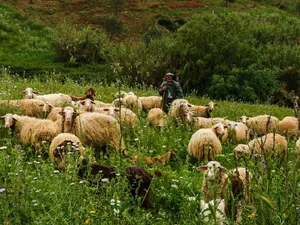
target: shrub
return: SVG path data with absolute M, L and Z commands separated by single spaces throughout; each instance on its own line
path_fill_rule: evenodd
M 56 52 L 57 58 L 59 61 L 68 62 L 85 62 L 89 63 L 94 62 L 100 62 L 105 61 L 105 54 L 104 56 L 105 49 L 108 44 L 108 41 L 105 35 L 102 31 L 98 29 L 94 30 L 88 27 L 82 29 L 78 29 L 69 24 L 65 22 L 60 24 L 53 30 L 51 38 L 52 38 L 52 43 Z
M 104 28 L 106 31 L 110 36 L 110 38 L 111 38 L 116 35 L 120 35 L 123 31 L 124 29 L 124 25 L 121 19 L 118 18 L 114 16 L 106 16 L 102 19 L 104 19 Z

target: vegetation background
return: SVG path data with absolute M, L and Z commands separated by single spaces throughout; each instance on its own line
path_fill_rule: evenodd
M 22 1 L 2 0 L 0 7 L 0 72 L 1 82 L 0 99 L 20 99 L 19 92 L 29 86 L 42 93 L 52 93 L 59 92 L 81 96 L 86 88 L 93 86 L 97 91 L 96 100 L 111 102 L 113 94 L 120 90 L 133 91 L 140 96 L 157 95 L 156 89 L 167 70 L 176 73 L 190 103 L 202 105 L 213 99 L 220 105 L 212 116 L 238 120 L 241 115 L 272 114 L 280 119 L 293 115 L 293 110 L 282 107 L 290 104 L 289 94 L 292 89 L 299 95 L 300 86 L 299 59 L 300 28 L 299 20 L 300 2 L 295 0 L 275 1 L 262 0 L 250 1 L 242 0 L 220 1 L 154 1 L 72 0 L 48 1 L 36 0 Z M 140 113 L 140 125 L 131 130 L 122 130 L 130 154 L 154 156 L 161 155 L 171 148 L 178 156 L 178 161 L 163 167 L 147 168 L 152 174 L 155 169 L 162 171 L 163 177 L 153 179 L 153 209 L 143 210 L 127 193 L 128 186 L 121 172 L 131 163 L 117 154 L 111 154 L 109 158 L 103 156 L 99 164 L 118 166 L 120 177 L 117 182 L 101 184 L 101 188 L 91 187 L 77 178 L 76 158 L 65 171 L 58 171 L 53 162 L 33 151 L 30 146 L 24 146 L 0 123 L 0 221 L 5 224 L 198 224 L 204 224 L 199 208 L 202 174 L 196 171 L 196 167 L 206 162 L 195 162 L 187 156 L 187 144 L 194 131 L 185 126 L 177 126 L 171 123 L 161 131 L 147 125 L 145 113 Z M 235 144 L 227 143 L 223 146 L 223 154 L 217 158 L 226 168 L 232 169 L 237 165 L 249 168 L 254 175 L 252 186 L 255 206 L 243 205 L 243 224 L 299 224 L 299 166 L 295 151 L 295 140 L 288 139 L 289 147 L 288 156 L 284 162 L 277 159 L 268 159 L 267 169 L 260 160 L 235 162 L 232 153 Z M 0 115 L 17 111 L 1 107 Z M 87 149 L 87 156 L 93 150 Z M 233 225 L 233 217 L 228 222 Z

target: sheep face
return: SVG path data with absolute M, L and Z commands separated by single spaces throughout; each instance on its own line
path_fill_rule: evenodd
M 221 123 L 218 123 L 214 125 L 213 128 L 214 132 L 218 135 L 219 134 L 220 135 L 224 135 L 225 133 L 225 128 L 227 128 L 227 126 L 225 126 L 225 125 Z
M 241 157 L 249 156 L 250 154 L 250 150 L 248 145 L 242 144 L 240 144 L 233 150 L 235 158 L 238 159 L 243 158 Z
M 35 94 L 36 94 L 35 90 L 34 92 L 32 88 L 26 88 L 25 90 L 20 92 L 22 94 L 24 94 L 24 98 L 27 99 L 33 99 Z
M 170 161 L 176 161 L 177 157 L 175 153 L 174 152 L 170 150 L 170 151 L 167 152 L 167 155 Z
M 181 115 L 182 120 L 185 122 L 191 122 L 192 120 L 192 115 L 193 115 L 190 109 L 191 105 L 186 102 L 184 102 L 184 101 L 180 103 L 179 108 L 179 115 Z
M 16 120 L 14 116 L 12 115 L 14 114 L 6 114 L 6 115 L 1 117 L 1 119 L 4 119 L 5 123 L 5 128 L 10 128 L 14 126 Z
M 82 100 L 81 99 L 80 104 L 84 106 L 84 110 L 88 112 L 94 111 L 93 110 L 93 104 L 95 104 L 95 102 L 93 100 L 89 99 L 84 99 L 86 100 Z
M 42 112 L 46 114 L 47 113 L 49 113 L 54 106 L 51 104 L 46 102 L 46 103 L 43 104 L 42 108 Z
M 219 104 L 217 104 L 211 101 L 209 103 L 205 105 L 207 107 L 207 111 L 209 114 L 213 112 L 212 111 L 215 109 L 213 108 Z
M 72 123 L 73 121 L 79 114 L 75 111 L 74 110 L 72 107 L 65 107 L 59 114 L 63 116 L 64 118 L 66 123 Z
M 198 171 L 206 171 L 206 175 L 209 180 L 213 180 L 218 178 L 218 174 L 221 172 L 225 172 L 227 170 L 223 167 L 222 167 L 220 163 L 216 161 L 211 161 L 206 165 L 205 165 L 198 167 Z
M 245 116 L 241 116 L 240 119 L 240 120 L 243 124 L 247 124 L 246 123 L 249 118 L 250 117 Z

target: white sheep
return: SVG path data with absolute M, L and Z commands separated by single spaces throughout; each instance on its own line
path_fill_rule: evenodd
M 111 103 L 105 103 L 100 101 L 94 100 L 92 100 L 88 98 L 87 99 L 81 100 L 79 102 L 83 107 L 84 110 L 88 112 L 92 112 L 96 111 L 94 110 L 95 106 L 97 108 L 112 107 L 115 105 Z
M 148 113 L 147 120 L 149 124 L 150 125 L 158 127 L 164 127 L 166 125 L 167 119 L 167 114 L 160 108 L 152 108 Z
M 187 150 L 189 155 L 194 157 L 200 161 L 203 160 L 214 160 L 216 155 L 218 155 L 222 153 L 222 146 L 220 141 L 217 136 L 217 134 L 221 134 L 221 135 L 225 133 L 224 126 L 222 123 L 217 123 L 219 124 L 214 125 L 210 128 L 206 128 L 200 129 L 193 134 L 189 142 Z
M 56 162 L 57 165 L 59 169 L 65 168 L 66 164 L 66 155 L 72 153 L 76 154 L 79 158 L 82 157 L 83 159 L 84 148 L 81 142 L 78 137 L 73 134 L 69 133 L 61 133 L 54 137 L 50 145 L 49 150 L 49 155 L 52 160 Z
M 199 117 L 201 117 L 210 118 L 215 106 L 219 105 L 211 101 L 209 103 L 204 106 L 200 106 L 192 105 L 191 107 L 192 113 L 193 111 L 194 116 Z
M 141 100 L 143 108 L 143 111 L 147 112 L 152 109 L 155 108 L 161 108 L 162 97 L 160 96 L 149 96 L 145 97 L 139 97 L 140 101 Z
M 71 105 L 72 103 L 72 98 L 68 95 L 59 93 L 57 94 L 51 94 L 41 95 L 37 95 L 37 92 L 33 91 L 33 89 L 31 88 L 27 88 L 19 93 L 24 94 L 24 98 L 27 99 L 36 99 L 40 100 L 44 102 L 47 102 L 53 105 L 54 106 L 62 106 Z
M 110 116 L 100 113 L 94 112 L 81 114 L 80 115 L 76 114 L 75 120 L 73 115 L 69 117 L 73 119 L 68 124 L 64 123 L 63 132 L 67 133 L 66 132 L 74 134 L 79 137 L 82 142 L 83 146 L 90 146 L 94 147 L 97 157 L 101 150 L 106 151 L 105 147 L 112 146 L 115 150 L 119 150 L 125 153 L 125 145 L 123 139 L 121 139 L 120 125 L 116 119 Z M 66 112 L 62 112 L 63 117 L 63 121 L 65 120 Z
M 289 117 L 285 117 L 280 121 L 278 123 L 278 133 L 285 136 L 290 137 L 295 137 L 299 136 L 300 132 L 299 130 L 298 119 L 296 117 L 292 117 L 288 116 Z
M 278 118 L 275 117 L 270 115 L 262 115 L 258 116 L 252 117 L 243 116 L 240 118 L 242 123 L 246 124 L 247 126 L 250 130 L 249 135 L 251 136 L 257 134 L 258 136 L 262 136 L 268 133 L 276 131 L 278 120 L 279 122 Z
M 200 129 L 201 128 L 209 128 L 213 126 L 213 122 L 211 118 L 199 117 L 194 117 L 193 120 L 193 129 L 196 130 Z
M 21 143 L 26 144 L 31 144 L 35 149 L 39 149 L 44 141 L 50 143 L 53 138 L 59 134 L 60 130 L 59 124 L 50 120 L 46 119 L 39 119 L 31 117 L 26 116 L 22 116 L 14 114 L 5 114 L 7 115 L 0 117 L 5 120 L 5 128 L 11 128 L 19 137 Z
M 138 121 L 137 115 L 129 109 L 125 108 L 108 107 L 104 107 L 98 108 L 94 107 L 94 112 L 97 112 L 105 114 L 113 117 L 120 123 L 121 127 L 127 127 L 134 128 Z
M 42 117 L 42 113 L 41 110 L 43 106 L 43 101 L 36 99 L 24 99 L 20 100 L 1 100 L 0 102 L 0 106 L 3 107 L 7 107 L 12 109 L 13 110 L 18 110 L 18 113 L 23 113 L 21 114 L 33 117 Z
M 128 94 L 124 97 L 119 99 L 115 99 L 113 102 L 113 103 L 116 107 L 120 106 L 120 105 L 125 107 L 131 110 L 136 113 L 139 112 L 141 112 L 143 110 L 143 106 L 141 100 L 136 95 L 132 94 Z
M 226 211 L 225 199 L 215 199 L 206 203 L 202 200 L 200 201 L 200 205 L 201 213 L 204 217 L 204 222 L 206 223 L 210 222 L 212 224 L 223 225 L 227 224 Z
M 262 137 L 253 139 L 247 144 L 240 144 L 233 150 L 234 154 L 237 159 L 241 158 L 243 156 L 251 156 L 252 154 L 257 155 L 262 155 L 262 150 L 266 156 L 272 156 L 277 154 L 282 156 L 285 157 L 287 152 L 287 142 L 285 137 L 278 134 L 268 133 L 270 134 L 265 135 Z
M 233 141 L 233 143 L 244 143 L 248 141 L 249 139 L 249 132 L 248 127 L 244 124 L 240 122 L 238 122 L 230 121 L 228 124 L 228 131 L 229 139 Z
M 188 123 L 192 122 L 193 118 L 193 114 L 190 109 L 191 105 L 187 100 L 183 99 L 175 99 L 171 104 L 168 114 L 168 115 L 173 121 L 177 122 Z

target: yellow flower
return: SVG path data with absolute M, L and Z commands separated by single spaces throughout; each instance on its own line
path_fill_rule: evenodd
M 91 219 L 86 219 L 85 222 L 85 224 L 89 224 L 90 220 Z
M 251 214 L 249 214 L 248 217 L 249 218 L 251 219 L 255 217 L 255 214 L 253 213 Z
M 95 211 L 93 210 L 88 213 L 92 214 L 95 214 Z

